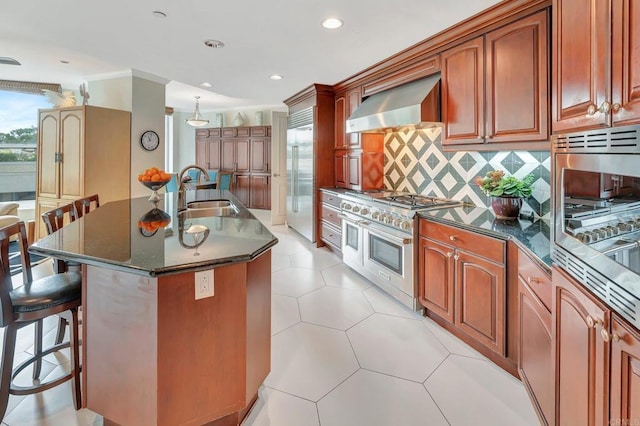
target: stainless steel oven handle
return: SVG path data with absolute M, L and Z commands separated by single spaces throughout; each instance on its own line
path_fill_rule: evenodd
M 349 217 L 341 213 L 338 213 L 337 216 L 343 220 L 357 226 L 363 221 L 360 220 L 356 220 Z
M 401 244 L 406 245 L 412 244 L 412 238 L 404 238 L 392 235 L 379 229 L 380 228 L 370 226 L 368 222 L 364 221 L 360 221 L 358 224 L 363 228 L 369 230 L 371 233 L 380 235 L 392 241 L 397 242 Z

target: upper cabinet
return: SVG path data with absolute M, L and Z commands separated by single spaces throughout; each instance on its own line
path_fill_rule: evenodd
M 640 123 L 640 73 L 634 72 L 640 68 L 640 52 L 635 41 L 640 40 L 640 9 L 630 0 L 597 1 L 587 0 L 553 0 L 553 27 L 554 65 L 552 71 L 553 86 L 552 113 L 552 129 L 554 133 L 583 129 Z
M 474 144 L 473 149 L 499 149 L 497 144 L 517 142 L 519 147 L 530 149 L 539 148 L 548 148 L 548 76 L 549 64 L 547 12 L 545 10 L 509 24 L 443 52 L 441 57 L 443 142 L 444 146 Z

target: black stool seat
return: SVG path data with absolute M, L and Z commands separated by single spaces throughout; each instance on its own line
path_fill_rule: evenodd
M 56 274 L 39 279 L 31 283 L 21 286 L 10 292 L 10 296 L 12 303 L 14 312 L 29 312 L 52 308 L 58 306 L 62 306 L 69 302 L 77 300 L 79 305 L 81 301 L 81 293 L 82 275 L 77 272 L 70 272 L 62 274 Z

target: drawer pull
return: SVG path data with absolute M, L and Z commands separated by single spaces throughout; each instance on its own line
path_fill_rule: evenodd
M 601 331 L 601 336 L 604 342 L 608 342 L 612 341 L 617 342 L 621 340 L 620 336 L 614 333 L 609 333 L 604 327 Z
M 452 235 L 449 237 L 451 241 L 455 241 L 457 240 L 457 236 L 453 235 Z
M 598 326 L 603 326 L 604 323 L 603 320 L 598 319 L 594 319 L 592 316 L 588 315 L 586 319 L 587 324 L 589 328 L 595 328 Z
M 460 257 L 459 254 L 456 254 L 454 257 L 455 260 L 457 261 L 459 258 Z
M 527 283 L 530 284 L 534 283 L 535 284 L 542 284 L 543 282 L 540 278 L 534 277 L 527 277 Z

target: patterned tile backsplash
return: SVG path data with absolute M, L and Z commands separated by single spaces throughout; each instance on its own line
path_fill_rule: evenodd
M 441 141 L 441 127 L 430 129 L 409 130 L 385 134 L 385 153 L 384 184 L 387 189 L 403 191 L 464 201 L 480 206 L 490 207 L 490 197 L 486 196 L 473 182 L 475 176 L 484 176 L 488 170 L 502 169 L 509 175 L 522 178 L 530 173 L 535 176 L 532 196 L 523 203 L 522 213 L 532 211 L 539 217 L 550 218 L 550 192 L 551 188 L 550 163 L 550 151 L 497 151 L 479 152 L 475 151 L 443 152 Z

